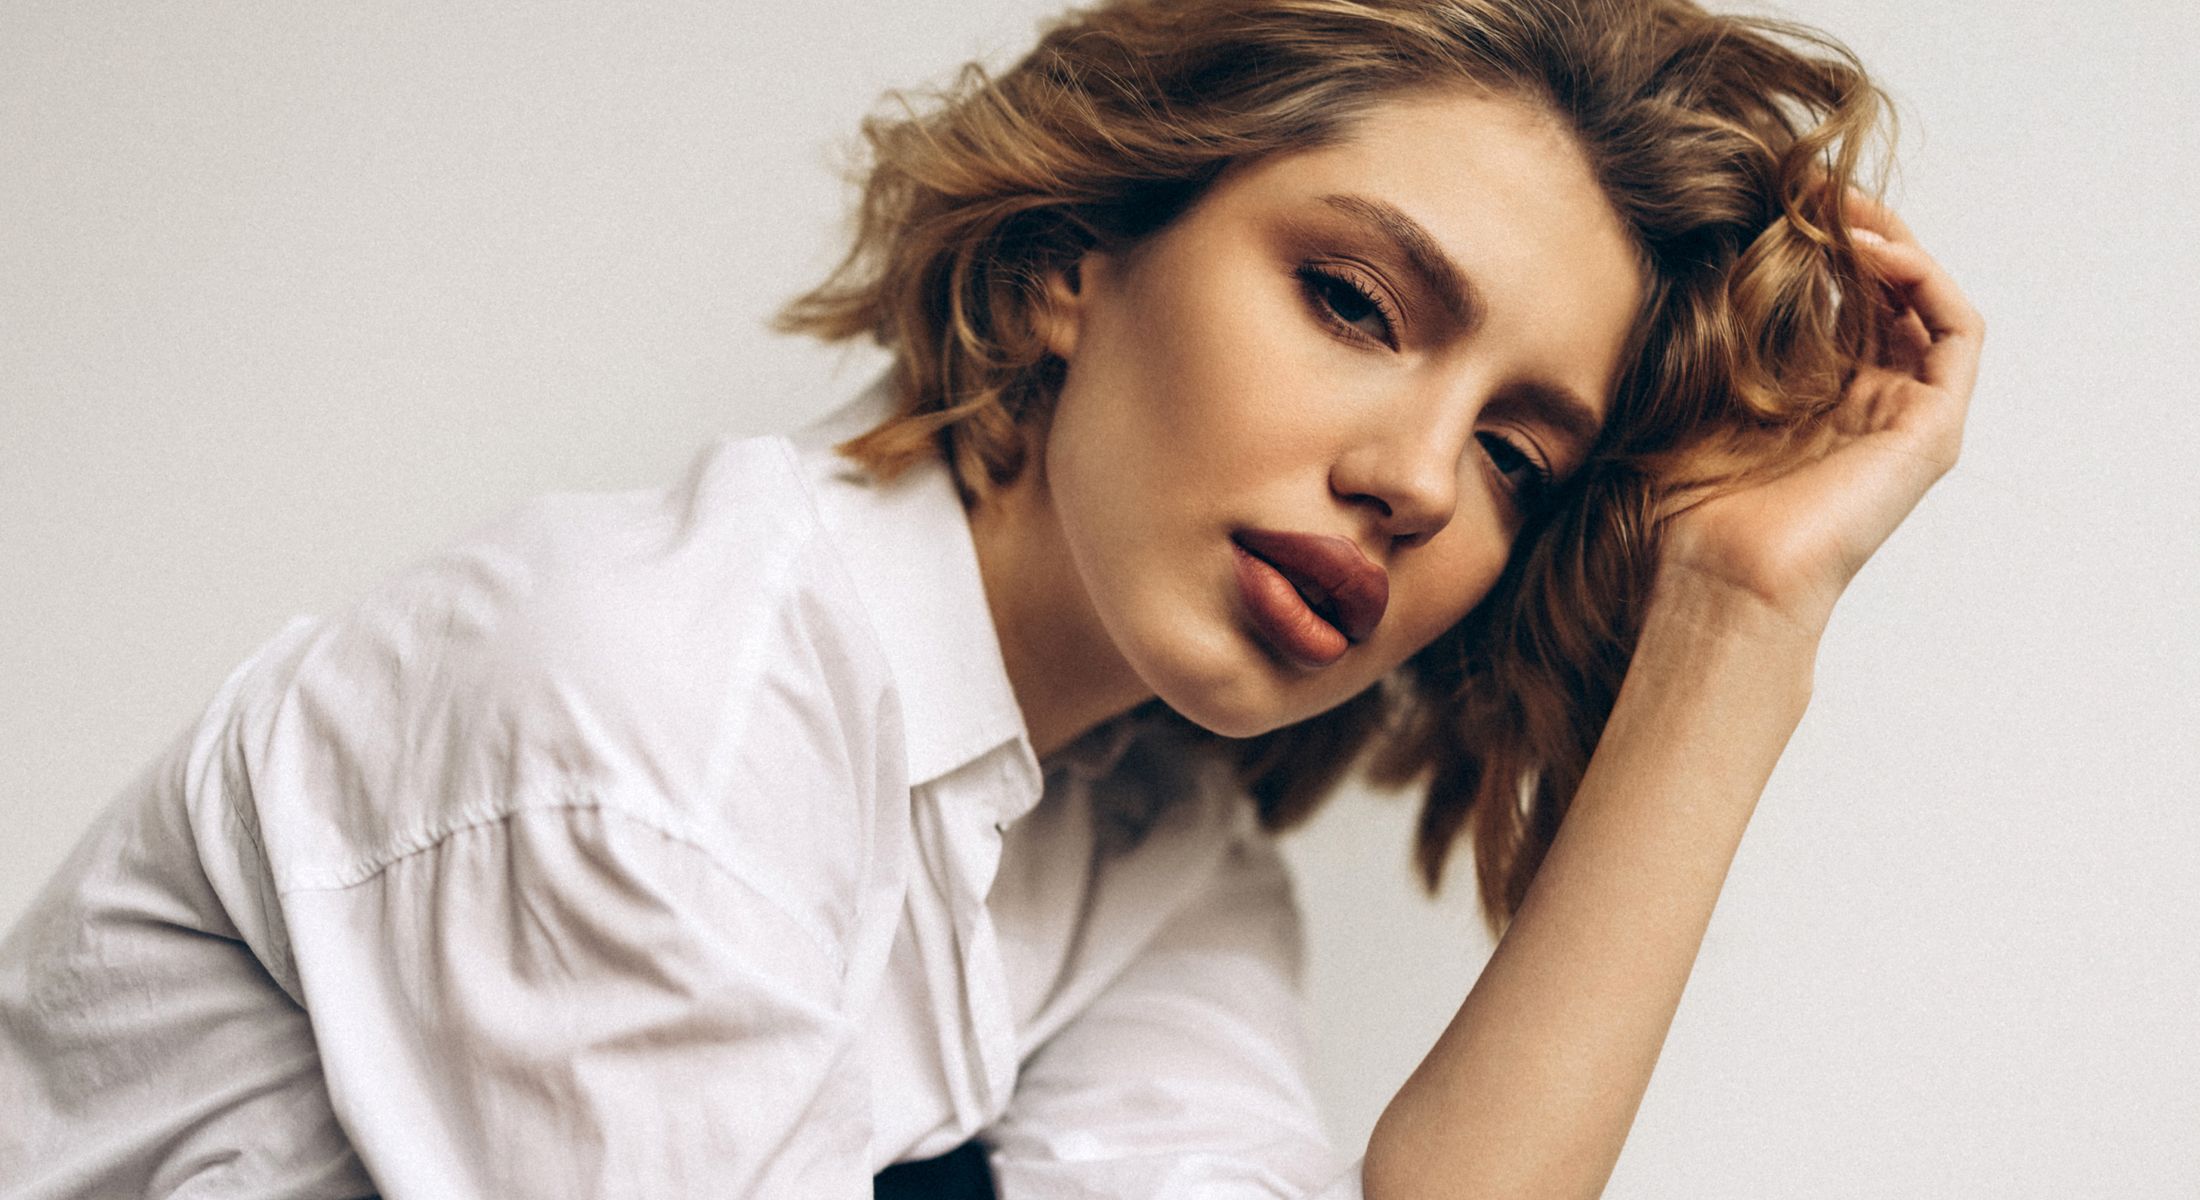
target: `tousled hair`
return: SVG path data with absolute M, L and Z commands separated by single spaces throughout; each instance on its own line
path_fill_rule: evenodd
M 1460 834 L 1470 834 L 1485 916 L 1499 930 L 1519 906 L 1582 776 L 1632 655 L 1663 513 L 1677 493 L 1716 490 L 1811 454 L 1888 301 L 1852 248 L 1847 206 L 1890 114 L 1853 54 L 1820 32 L 1769 19 L 1709 13 L 1688 0 L 1114 0 L 1068 14 L 1021 61 L 995 75 L 973 64 L 937 96 L 865 122 L 870 153 L 851 251 L 829 278 L 783 310 L 780 327 L 832 340 L 868 337 L 893 352 L 894 416 L 842 448 L 881 476 L 941 454 L 970 503 L 1022 473 L 1031 422 L 1044 419 L 1063 375 L 1040 334 L 1046 280 L 1095 246 L 1125 247 L 1169 224 L 1230 164 L 1335 142 L 1373 105 L 1419 89 L 1474 86 L 1536 104 L 1570 129 L 1637 249 L 1648 285 L 1630 353 L 1592 460 L 1523 528 L 1501 578 L 1468 616 L 1378 687 L 1316 718 L 1227 746 L 1269 828 L 1302 821 L 1354 763 L 1366 762 L 1375 781 L 1424 787 L 1415 858 L 1432 891 Z

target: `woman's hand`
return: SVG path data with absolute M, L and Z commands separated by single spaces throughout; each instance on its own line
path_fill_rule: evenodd
M 1666 523 L 1659 587 L 1696 586 L 1769 610 L 1770 615 L 1815 640 L 1845 586 L 1930 487 L 1956 460 L 1984 334 L 1983 320 L 1944 269 L 1924 251 L 1906 225 L 1893 212 L 1852 190 L 1849 197 L 1859 252 L 1886 280 L 1896 306 L 1873 360 L 1860 365 L 1833 416 L 1832 439 L 1823 454 L 1775 477 L 1723 494 L 1681 504 Z

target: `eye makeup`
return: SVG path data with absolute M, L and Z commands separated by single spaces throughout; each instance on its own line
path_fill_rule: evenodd
M 1325 259 L 1301 263 L 1296 273 L 1308 303 L 1317 317 L 1344 339 L 1361 344 L 1377 342 L 1395 351 L 1401 347 L 1400 330 L 1403 322 L 1397 306 L 1385 296 L 1380 286 L 1364 281 L 1360 271 L 1350 265 Z

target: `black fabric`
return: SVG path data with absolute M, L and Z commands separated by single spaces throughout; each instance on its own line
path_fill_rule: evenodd
M 936 1158 L 892 1165 L 874 1177 L 874 1200 L 996 1200 L 996 1193 L 985 1147 L 976 1140 Z

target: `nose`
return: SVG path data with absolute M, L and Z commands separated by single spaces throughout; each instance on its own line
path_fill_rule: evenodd
M 1457 509 L 1465 433 L 1436 428 L 1433 422 L 1401 422 L 1366 439 L 1336 460 L 1331 472 L 1331 490 L 1346 501 L 1372 511 L 1376 530 L 1395 542 L 1424 542 L 1449 524 Z

